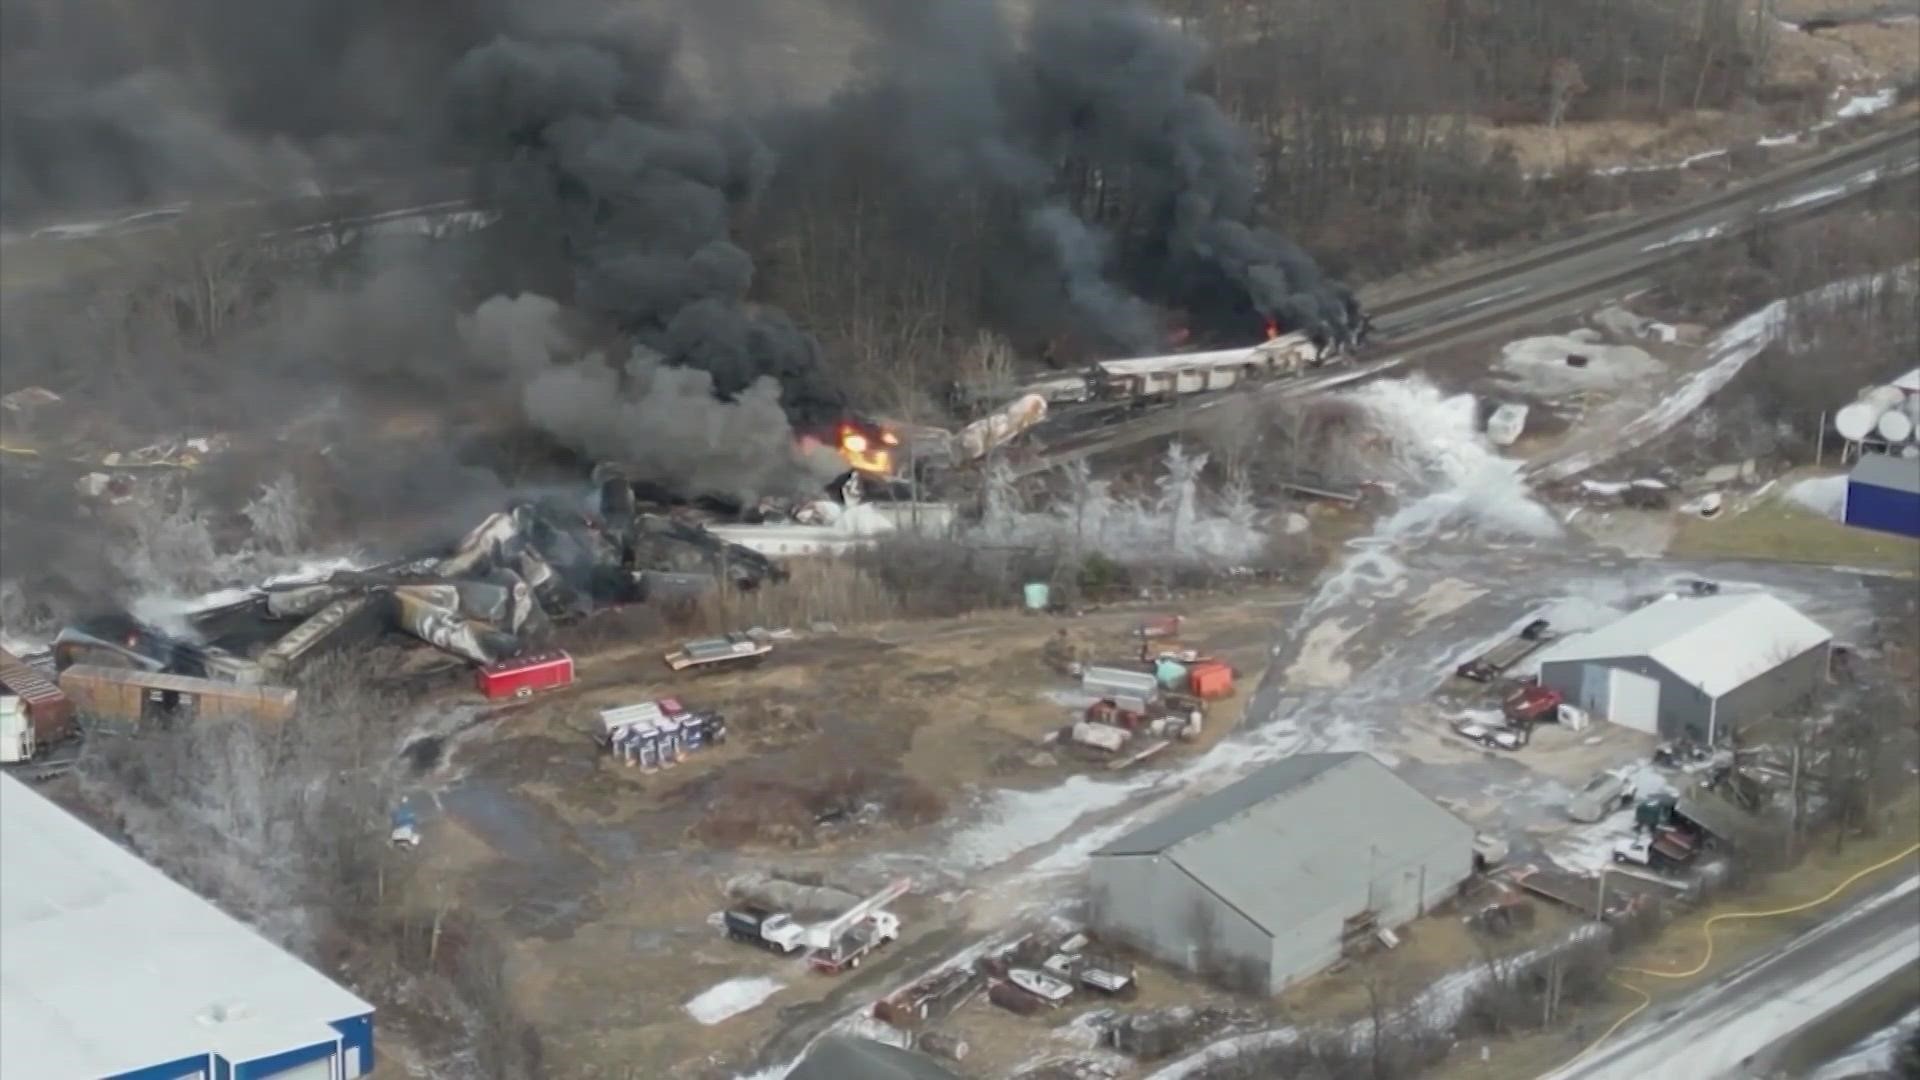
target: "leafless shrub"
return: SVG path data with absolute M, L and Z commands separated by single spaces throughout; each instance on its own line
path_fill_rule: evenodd
M 511 969 L 510 956 L 496 935 L 472 919 L 462 919 L 458 947 L 451 950 L 445 967 L 450 970 L 449 980 L 469 1016 L 469 1029 L 475 1041 L 471 1055 L 487 1080 L 517 1080 L 544 1075 L 545 1049 L 538 1028 L 527 1020 L 515 1004 L 508 979 Z
M 1503 1036 L 1521 1032 L 1551 1029 L 1565 1010 L 1592 1000 L 1602 992 L 1607 972 L 1612 963 L 1607 943 L 1589 938 L 1532 963 L 1506 960 L 1487 955 L 1483 959 L 1485 977 L 1466 998 L 1454 1033 L 1459 1036 Z

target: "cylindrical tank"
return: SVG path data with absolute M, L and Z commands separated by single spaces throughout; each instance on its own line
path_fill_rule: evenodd
M 1878 435 L 1892 445 L 1906 442 L 1914 434 L 1914 425 L 1906 412 L 1900 408 L 1892 408 L 1883 413 L 1879 419 L 1876 428 Z
M 1906 396 L 1904 391 L 1892 386 L 1875 386 L 1864 392 L 1859 399 L 1860 402 L 1872 406 L 1876 416 L 1903 404 Z
M 1834 416 L 1834 427 L 1841 437 L 1849 441 L 1858 442 L 1871 436 L 1878 417 L 1869 404 L 1857 401 L 1839 409 Z

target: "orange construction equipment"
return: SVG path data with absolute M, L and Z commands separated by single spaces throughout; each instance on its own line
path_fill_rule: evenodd
M 1207 660 L 1189 666 L 1188 675 L 1190 688 L 1193 695 L 1205 700 L 1213 700 L 1232 696 L 1234 692 L 1233 671 L 1228 665 L 1217 661 Z

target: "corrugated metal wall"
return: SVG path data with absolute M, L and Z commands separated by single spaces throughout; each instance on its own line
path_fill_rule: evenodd
M 1920 538 L 1920 495 L 1876 486 L 1855 480 L 1849 482 L 1844 517 L 1846 523 L 1858 527 Z

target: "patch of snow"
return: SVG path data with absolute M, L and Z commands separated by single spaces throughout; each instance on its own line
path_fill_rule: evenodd
M 1420 1026 L 1435 1030 L 1450 1030 L 1458 1021 L 1472 995 L 1493 976 L 1486 963 L 1474 963 L 1440 978 L 1403 1006 L 1392 1011 L 1397 1025 Z M 1151 1073 L 1147 1080 L 1182 1080 L 1205 1072 L 1210 1066 L 1244 1055 L 1283 1048 L 1297 1042 L 1305 1032 L 1300 1027 L 1288 1027 L 1227 1037 Z M 1498 961 L 1498 967 L 1505 970 L 1524 969 L 1608 931 L 1589 922 L 1573 929 L 1559 940 Z M 1340 1030 L 1352 1047 L 1360 1048 L 1371 1035 L 1374 1021 L 1364 1018 Z
M 1608 482 L 1588 480 L 1583 480 L 1580 486 L 1585 493 L 1598 496 L 1617 496 L 1629 489 L 1632 485 L 1626 482 Z
M 1505 344 L 1495 368 L 1539 395 L 1554 396 L 1592 389 L 1617 389 L 1645 382 L 1665 370 L 1665 365 L 1642 349 L 1631 345 L 1610 345 L 1583 335 L 1538 335 Z M 1566 358 L 1573 354 L 1586 357 L 1584 366 L 1571 366 Z
M 1829 200 L 1843 194 L 1859 180 L 1869 183 L 1878 178 L 1878 169 L 1866 171 L 1860 178 L 1839 184 L 1809 191 L 1804 191 L 1767 205 L 1763 209 L 1762 213 L 1771 214 L 1778 213 L 1804 206 Z
M 1796 144 L 1800 142 L 1802 136 L 1798 133 L 1790 132 L 1782 135 L 1761 137 L 1756 141 L 1756 145 L 1762 148 L 1771 148 Z
M 1075 710 L 1084 710 L 1096 702 L 1096 698 L 1077 689 L 1062 689 L 1056 688 L 1042 691 L 1040 697 L 1052 704 Z
M 1841 519 L 1844 509 L 1847 491 L 1847 477 L 1843 475 L 1808 478 L 1798 481 L 1786 489 L 1785 496 L 1787 500 L 1809 511 L 1837 521 Z
M 1706 348 L 1711 362 L 1659 401 L 1653 408 L 1612 433 L 1604 443 L 1590 451 L 1573 453 L 1544 463 L 1535 472 L 1535 479 L 1551 482 L 1574 477 L 1611 458 L 1636 448 L 1671 429 L 1730 381 L 1780 334 L 1786 310 L 1786 301 L 1776 301 L 1741 319 L 1717 335 Z
M 1892 107 L 1897 99 L 1897 91 L 1893 88 L 1886 88 L 1867 95 L 1854 95 L 1840 105 L 1833 115 L 1840 119 L 1850 119 L 1872 115 Z
M 785 987 L 783 982 L 767 977 L 742 977 L 729 980 L 708 989 L 687 1002 L 684 1007 L 689 1016 L 704 1025 L 712 1025 L 755 1008 Z
M 1725 227 L 1722 223 L 1709 226 L 1695 227 L 1665 239 L 1648 244 L 1641 249 L 1642 253 L 1657 251 L 1672 247 L 1701 242 L 1717 238 L 1724 233 Z
M 1916 1008 L 1894 1023 L 1869 1035 L 1846 1049 L 1840 1056 L 1824 1065 L 1809 1076 L 1808 1080 L 1848 1080 L 1892 1073 L 1894 1055 L 1902 1039 L 1920 1026 L 1920 1008 Z
M 1623 164 L 1595 170 L 1596 175 L 1611 176 L 1648 173 L 1686 169 L 1703 162 L 1727 156 L 1728 151 L 1724 147 L 1695 153 L 1674 161 L 1662 163 L 1634 164 Z
M 1073 775 L 1060 785 L 1035 791 L 995 791 L 986 799 L 981 821 L 959 832 L 946 846 L 946 855 L 955 863 L 968 869 L 982 869 L 1002 863 L 1029 849 L 1051 841 L 1068 831 L 1081 816 L 1118 805 L 1150 782 L 1147 777 L 1120 781 L 1096 780 L 1084 775 Z

